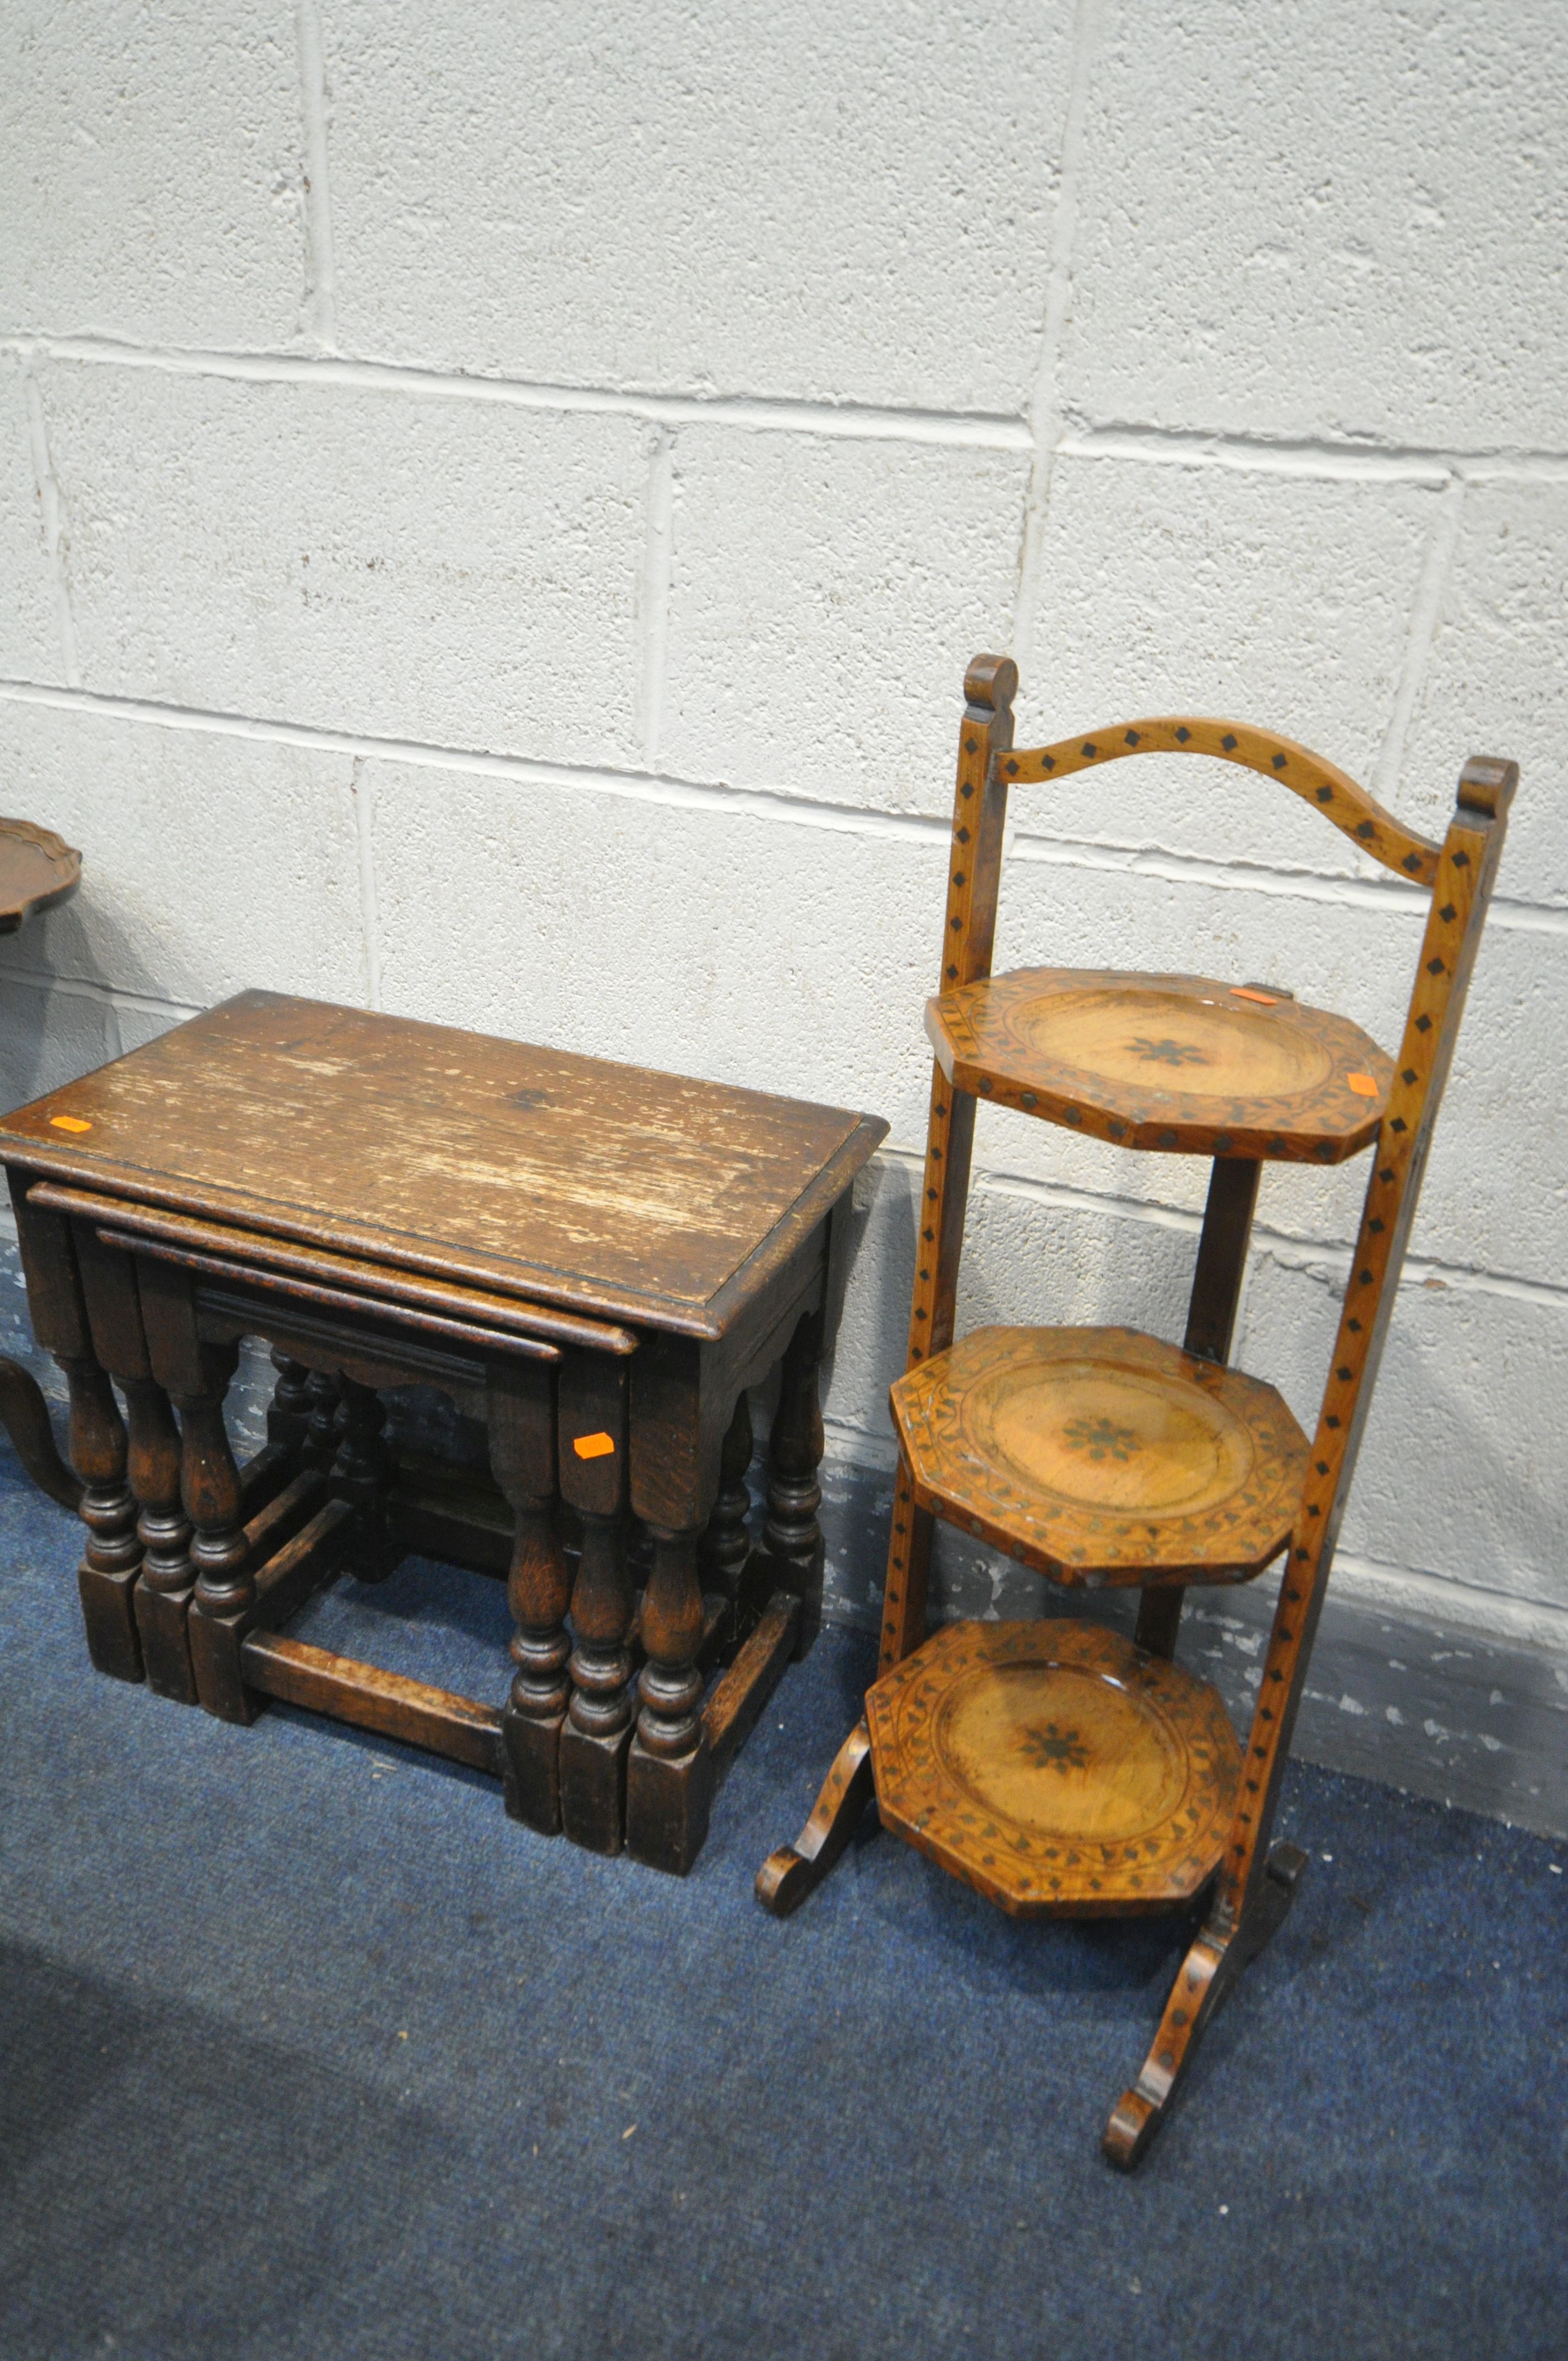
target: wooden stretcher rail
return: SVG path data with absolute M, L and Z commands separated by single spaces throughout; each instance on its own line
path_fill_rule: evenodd
M 473 1700 L 269 1631 L 253 1630 L 243 1642 L 240 1662 L 247 1687 L 499 1776 L 501 1722 L 499 1713 Z
M 28 1203 L 78 1219 L 94 1219 L 133 1237 L 244 1260 L 247 1266 L 258 1266 L 371 1298 L 378 1309 L 393 1302 L 467 1321 L 489 1330 L 501 1329 L 557 1345 L 574 1345 L 623 1357 L 636 1350 L 637 1334 L 616 1324 L 532 1305 L 452 1281 L 417 1277 L 338 1254 L 50 1181 L 35 1181 L 28 1192 Z
M 251 1565 L 265 1565 L 315 1514 L 327 1499 L 326 1477 L 319 1469 L 306 1468 L 296 1474 L 288 1485 L 280 1488 L 246 1521 L 244 1530 Z
M 351 1539 L 356 1512 L 346 1500 L 337 1499 L 325 1500 L 296 1532 L 284 1523 L 269 1537 L 273 1553 L 257 1573 L 257 1599 L 252 1613 L 252 1628 L 275 1628 L 287 1622 L 335 1572 Z M 280 1543 L 280 1532 L 290 1535 Z
M 283 1444 L 268 1442 L 239 1469 L 242 1519 L 247 1522 L 289 1483 L 296 1471 L 294 1457 Z
M 704 1730 L 713 1761 L 716 1784 L 721 1782 L 757 1720 L 793 1654 L 802 1610 L 799 1598 L 781 1590 L 773 1593 L 758 1623 L 714 1689 L 704 1708 Z

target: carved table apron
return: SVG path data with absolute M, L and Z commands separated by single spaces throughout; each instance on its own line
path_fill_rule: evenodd
M 510 1812 L 536 1828 L 684 1873 L 702 1847 L 712 1795 L 784 1666 L 813 1639 L 820 1613 L 817 1367 L 825 1340 L 834 1211 L 886 1129 L 874 1118 L 367 1013 L 249 992 L 0 1123 L 35 1331 L 66 1372 L 86 1544 L 79 1576 L 90 1654 L 99 1669 L 243 1723 L 274 1696 L 499 1773 Z M 281 1627 L 339 1569 L 379 1581 L 411 1548 L 509 1576 L 515 1672 L 502 1706 L 458 1697 L 288 1638 Z M 493 1479 L 390 1450 L 379 1390 L 431 1383 L 486 1426 Z M 239 1469 L 225 1434 L 224 1401 L 243 1337 L 266 1339 L 279 1372 L 265 1450 Z M 750 1389 L 780 1368 L 762 1543 L 749 1542 Z

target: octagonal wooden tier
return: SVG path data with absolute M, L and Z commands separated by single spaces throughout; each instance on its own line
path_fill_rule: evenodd
M 912 1472 L 916 1502 L 1065 1585 L 1238 1582 L 1256 1575 L 1286 1546 L 1307 1475 L 1309 1444 L 1275 1388 L 1129 1328 L 1006 1328 L 979 1330 L 913 1368 L 891 1389 L 894 1422 Z
M 1166 1908 L 1189 1898 L 1214 1872 L 1229 1834 L 1239 1775 L 1240 1749 L 1217 1690 L 1167 1660 L 1148 1655 L 1119 1634 L 1077 1621 L 946 1625 L 869 1691 L 867 1711 L 877 1797 L 883 1823 L 1014 1916 L 1124 1915 Z
M 27 820 L 0 818 L 0 934 L 15 933 L 34 912 L 65 900 L 76 891 L 81 877 L 82 855 L 52 831 Z
M 1047 968 L 1015 972 L 960 987 L 927 1003 L 927 1027 L 943 1071 L 955 1087 L 1133 1148 L 1335 1164 L 1361 1151 L 1375 1137 L 1393 1076 L 1392 1061 L 1356 1025 L 1261 986 L 1225 984 L 1200 977 Z

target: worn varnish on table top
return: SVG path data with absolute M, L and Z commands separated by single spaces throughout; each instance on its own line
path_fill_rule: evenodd
M 687 1334 L 719 1334 L 747 1297 L 743 1265 L 764 1278 L 771 1246 L 806 1234 L 886 1134 L 883 1123 L 839 1110 L 349 1008 L 250 991 L 0 1122 L 0 1160 L 106 1191 L 410 1268 L 472 1279 L 498 1292 L 609 1311 Z

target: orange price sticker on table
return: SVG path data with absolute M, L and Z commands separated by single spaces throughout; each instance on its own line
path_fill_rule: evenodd
M 51 1126 L 74 1134 L 84 1134 L 93 1128 L 91 1122 L 78 1118 L 65 1115 L 57 1115 L 49 1118 Z
M 615 1449 L 614 1440 L 608 1433 L 600 1431 L 590 1434 L 575 1438 L 573 1446 L 576 1455 L 585 1460 L 612 1455 Z
M 1363 1072 L 1350 1072 L 1346 1078 L 1349 1088 L 1357 1094 L 1365 1097 L 1376 1098 L 1378 1094 L 1378 1085 L 1372 1075 Z

